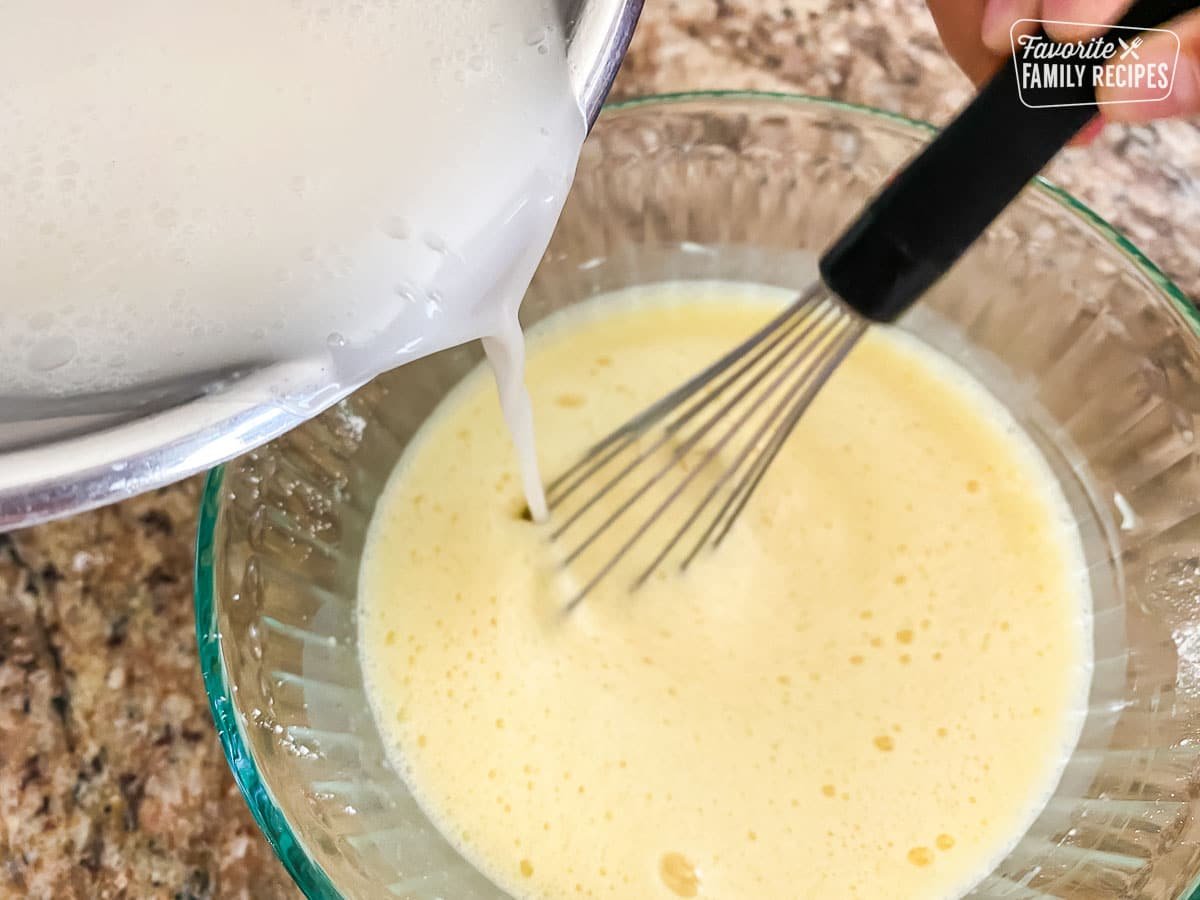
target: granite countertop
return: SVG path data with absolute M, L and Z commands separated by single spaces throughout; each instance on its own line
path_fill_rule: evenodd
M 191 599 L 192 548 L 199 481 L 192 480 L 106 509 L 0 538 L 0 897 L 111 898 L 293 897 L 298 894 L 253 823 L 229 775 L 214 733 L 197 666 Z M 692 89 L 745 88 L 806 92 L 884 107 L 916 117 L 942 122 L 970 94 L 970 86 L 946 58 L 921 0 L 647 0 L 647 9 L 615 90 L 616 97 Z M 1134 129 L 1112 126 L 1092 148 L 1069 152 L 1053 166 L 1051 176 L 1125 231 L 1193 296 L 1200 296 L 1200 129 L 1194 123 L 1172 122 Z

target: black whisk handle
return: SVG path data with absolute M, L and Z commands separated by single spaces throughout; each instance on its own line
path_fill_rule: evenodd
M 875 321 L 892 321 L 906 310 L 951 267 L 1053 156 L 1097 113 L 1090 69 L 1106 61 L 1088 61 L 1086 76 L 1078 85 L 1055 88 L 1051 96 L 1042 91 L 1038 102 L 1053 102 L 1055 106 L 1026 107 L 1018 90 L 1019 61 L 1012 57 L 945 129 L 888 184 L 824 254 L 819 265 L 824 282 L 858 312 Z M 1144 0 L 1136 1 L 1117 25 L 1141 28 L 1157 26 L 1200 5 L 1196 0 Z M 1126 30 L 1112 29 L 1106 37 L 1113 42 L 1132 35 Z

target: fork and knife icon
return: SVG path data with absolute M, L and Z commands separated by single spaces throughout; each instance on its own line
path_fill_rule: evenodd
M 1132 42 L 1127 42 L 1122 38 L 1118 37 L 1117 42 L 1123 49 L 1119 57 L 1119 61 L 1123 61 L 1132 54 L 1133 60 L 1140 60 L 1140 55 L 1135 51 L 1143 44 L 1143 38 L 1139 37 L 1134 38 Z

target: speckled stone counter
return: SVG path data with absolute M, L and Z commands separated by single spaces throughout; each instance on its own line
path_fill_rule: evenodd
M 258 832 L 232 782 L 215 737 L 197 667 L 191 603 L 192 546 L 199 481 L 194 480 L 89 515 L 0 537 L 0 897 L 107 898 L 293 897 L 297 892 Z M 821 94 L 943 122 L 969 95 L 970 87 L 945 56 L 921 0 L 648 0 L 644 18 L 616 89 L 616 97 L 692 89 L 749 88 Z M 1110 128 L 1092 148 L 1067 152 L 1050 175 L 1127 233 L 1194 297 L 1200 294 L 1200 129 L 1194 123 L 1173 122 L 1146 128 Z

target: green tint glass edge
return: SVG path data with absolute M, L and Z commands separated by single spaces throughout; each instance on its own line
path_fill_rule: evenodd
M 219 466 L 209 472 L 204 482 L 197 533 L 194 578 L 194 596 L 197 643 L 202 677 L 223 752 L 234 778 L 257 824 L 297 886 L 312 900 L 340 900 L 340 895 L 322 868 L 312 859 L 288 824 L 282 811 L 261 779 L 234 705 L 220 646 L 220 633 L 216 623 L 214 552 L 225 467 Z
M 197 533 L 194 591 L 197 639 L 201 669 L 211 711 L 226 760 L 258 826 L 302 892 L 313 900 L 337 900 L 341 897 L 322 868 L 309 856 L 261 779 L 233 705 L 216 626 L 213 552 L 225 466 L 219 466 L 208 473 L 203 489 Z M 723 102 L 765 101 L 818 106 L 854 112 L 934 134 L 939 130 L 932 124 L 876 108 L 810 95 L 775 92 L 717 90 L 660 94 L 607 104 L 605 114 L 663 105 L 710 100 Z M 1084 220 L 1110 242 L 1169 298 L 1176 310 L 1200 337 L 1200 312 L 1187 297 L 1139 248 L 1089 207 L 1057 185 L 1039 176 L 1034 183 Z M 1200 900 L 1200 873 L 1195 874 L 1191 887 L 1180 894 L 1181 899 Z

